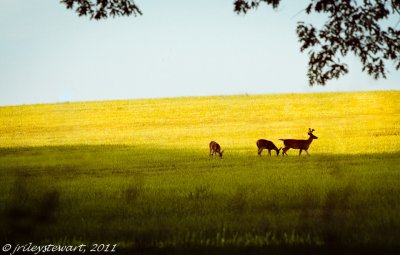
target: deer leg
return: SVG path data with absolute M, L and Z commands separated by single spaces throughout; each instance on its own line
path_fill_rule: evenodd
M 270 157 L 271 155 L 271 150 L 268 150 L 268 153 Z
M 258 150 L 258 154 L 260 157 L 263 149 L 264 148 L 259 148 Z
M 309 150 L 305 150 L 308 156 L 310 156 L 309 152 L 307 151 Z
M 288 151 L 286 150 L 290 149 L 286 147 L 282 149 L 282 156 L 284 156 L 286 154 L 286 156 L 288 156 L 286 152 Z
M 301 155 L 302 151 L 302 149 L 300 149 L 299 153 L 299 157 Z

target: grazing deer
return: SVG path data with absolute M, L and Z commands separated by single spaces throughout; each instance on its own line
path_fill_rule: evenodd
M 221 147 L 220 146 L 217 142 L 213 141 L 211 141 L 209 145 L 210 151 L 210 155 L 208 156 L 214 156 L 214 154 L 218 154 L 220 158 L 222 158 L 224 151 L 221 151 Z
M 278 139 L 283 141 L 285 146 L 282 151 L 282 155 L 283 157 L 286 153 L 286 156 L 288 156 L 286 152 L 290 149 L 299 149 L 299 157 L 304 149 L 309 157 L 310 155 L 308 149 L 313 139 L 318 139 L 313 133 L 314 129 L 309 128 L 309 133 L 308 131 L 309 139 L 305 140 L 285 139 Z
M 270 157 L 271 155 L 271 150 L 275 150 L 278 157 L 280 150 L 283 148 L 279 148 L 279 149 L 275 146 L 273 142 L 269 141 L 270 140 L 259 139 L 256 144 L 257 144 L 258 150 L 258 154 L 260 157 L 263 150 L 263 149 L 267 149 Z

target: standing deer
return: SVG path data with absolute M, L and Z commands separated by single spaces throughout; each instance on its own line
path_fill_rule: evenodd
M 256 144 L 257 144 L 258 150 L 258 154 L 260 157 L 263 150 L 263 149 L 267 149 L 270 157 L 271 155 L 271 150 L 275 150 L 278 157 L 280 150 L 283 148 L 279 148 L 279 149 L 275 146 L 273 142 L 269 141 L 270 140 L 259 139 Z
M 210 151 L 210 155 L 208 156 L 214 156 L 214 154 L 218 154 L 220 158 L 222 158 L 224 151 L 221 151 L 221 147 L 220 146 L 217 142 L 213 141 L 211 141 L 209 145 Z
M 282 151 L 282 155 L 283 157 L 286 153 L 286 156 L 288 156 L 286 152 L 290 149 L 299 149 L 299 157 L 304 149 L 309 157 L 310 155 L 308 149 L 313 139 L 318 139 L 313 133 L 314 129 L 309 128 L 309 133 L 308 131 L 309 139 L 305 140 L 285 139 L 278 139 L 283 141 L 285 146 Z

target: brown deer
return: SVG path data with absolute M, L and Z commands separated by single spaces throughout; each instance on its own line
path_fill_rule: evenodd
M 278 157 L 280 150 L 283 148 L 279 148 L 279 149 L 275 146 L 273 142 L 269 141 L 270 140 L 259 139 L 256 144 L 257 144 L 258 150 L 258 154 L 260 157 L 263 150 L 263 149 L 267 149 L 270 157 L 271 155 L 271 150 L 275 150 Z
M 308 131 L 309 139 L 305 140 L 285 139 L 278 139 L 283 141 L 285 146 L 282 151 L 282 155 L 283 157 L 286 153 L 286 156 L 288 156 L 286 152 L 290 149 L 299 149 L 299 157 L 304 149 L 308 156 L 310 156 L 308 149 L 313 139 L 319 139 L 313 134 L 314 130 L 314 129 L 309 128 L 309 133 Z
M 221 151 L 221 147 L 220 146 L 217 142 L 213 141 L 211 141 L 209 145 L 210 151 L 210 155 L 208 156 L 214 156 L 214 154 L 218 154 L 220 158 L 222 158 L 224 151 Z

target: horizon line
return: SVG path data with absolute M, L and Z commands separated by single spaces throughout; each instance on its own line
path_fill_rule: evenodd
M 365 90 L 343 91 L 315 91 L 293 92 L 282 92 L 260 93 L 255 93 L 227 94 L 199 95 L 190 95 L 158 97 L 157 96 L 153 97 L 126 98 L 105 99 L 91 100 L 70 100 L 50 102 L 42 102 L 34 103 L 18 104 L 2 105 L 0 101 L 0 108 L 15 107 L 25 106 L 48 105 L 82 103 L 94 103 L 103 102 L 126 101 L 131 101 L 154 100 L 176 99 L 193 98 L 220 97 L 229 97 L 246 96 L 250 96 L 285 95 L 290 95 L 301 94 L 299 95 L 308 94 L 333 94 L 342 93 L 346 94 L 351 93 L 359 93 L 382 92 L 400 92 L 400 89 L 374 89 L 372 90 Z

